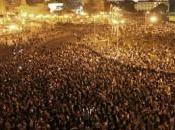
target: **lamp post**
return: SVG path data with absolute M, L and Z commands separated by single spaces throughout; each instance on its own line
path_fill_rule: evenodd
M 96 39 L 95 34 L 96 33 L 95 30 L 95 16 L 93 16 L 94 28 L 94 43 L 96 43 Z

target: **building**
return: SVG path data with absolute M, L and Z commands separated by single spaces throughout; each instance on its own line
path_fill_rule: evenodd
M 163 1 L 158 0 L 156 1 L 152 2 L 154 1 L 141 1 L 136 3 L 135 5 L 135 9 L 138 11 L 149 11 L 158 6 L 158 5 L 163 3 L 164 4 L 168 6 L 169 5 L 167 0 L 161 0 Z
M 49 10 L 47 6 L 44 1 L 45 0 L 21 0 L 21 3 L 17 10 L 19 11 L 17 12 L 21 12 L 36 13 L 34 14 L 41 13 L 48 13 Z
M 16 9 L 16 7 L 19 7 L 21 3 L 21 0 L 5 0 L 5 7 L 8 12 L 14 12 Z
M 14 11 L 17 6 L 20 6 L 21 0 L 0 0 L 0 13 L 1 15 L 7 13 L 5 12 Z
M 89 12 L 93 12 L 104 11 L 105 9 L 105 0 L 83 0 L 82 2 L 84 6 L 85 11 Z

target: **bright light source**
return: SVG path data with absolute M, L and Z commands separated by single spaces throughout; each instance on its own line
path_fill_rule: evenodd
M 80 15 L 85 16 L 88 14 L 82 11 L 81 13 L 80 11 Z
M 22 12 L 21 15 L 23 17 L 27 17 L 27 12 Z
M 150 14 L 149 10 L 148 12 L 147 10 L 146 14 Z
M 33 14 L 29 14 L 30 19 L 31 18 L 34 18 L 36 16 Z
M 37 15 L 36 18 L 38 19 L 42 19 L 43 17 L 43 15 Z
M 121 24 L 124 24 L 125 22 L 125 20 L 121 20 Z
M 19 31 L 20 30 L 19 26 L 16 25 L 16 24 L 12 24 L 8 26 L 8 28 L 10 32 Z
M 150 19 L 151 24 L 152 23 L 156 23 L 158 20 L 159 19 L 155 16 L 151 16 Z
M 49 3 L 48 6 L 50 10 L 51 14 L 52 13 L 55 11 L 59 11 L 63 9 L 63 3 Z
M 134 2 L 138 2 L 140 0 L 133 0 Z
M 26 23 L 25 19 L 21 19 L 21 24 L 23 25 L 27 24 Z
M 10 30 L 14 30 L 17 29 L 17 26 L 13 24 L 8 27 Z
M 63 18 L 64 17 L 65 18 L 69 18 L 69 15 L 68 14 L 64 14 Z
M 83 6 L 79 6 L 78 8 L 72 10 L 77 14 L 78 14 L 82 15 L 80 14 L 84 12 L 83 10 Z
M 119 21 L 112 19 L 112 24 L 119 24 Z

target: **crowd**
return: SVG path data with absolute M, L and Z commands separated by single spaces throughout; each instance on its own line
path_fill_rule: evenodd
M 109 27 L 104 29 L 105 30 L 100 32 L 102 33 L 96 33 L 96 39 L 92 38 L 94 34 L 84 37 L 84 41 L 90 41 L 87 44 L 91 46 L 98 52 L 102 54 L 107 57 L 115 59 L 133 66 L 138 66 L 146 68 L 150 68 L 154 69 L 158 71 L 175 71 L 175 61 L 174 42 L 175 38 L 174 36 L 175 30 L 174 32 L 175 27 L 174 23 L 167 23 L 151 25 L 143 24 L 136 22 L 131 21 L 133 22 L 125 25 L 121 25 L 119 28 L 118 35 L 118 39 L 116 35 L 117 32 L 113 33 L 109 33 L 111 29 Z M 94 42 L 94 41 L 98 41 L 99 42 Z
M 37 129 L 78 130 L 133 130 L 175 130 L 175 87 L 174 58 L 173 60 L 174 49 L 171 43 L 173 39 L 173 25 L 167 24 L 165 28 L 159 24 L 158 28 L 142 26 L 134 28 L 135 24 L 131 25 L 127 25 L 120 28 L 118 43 L 116 43 L 116 35 L 111 33 L 111 27 L 107 25 L 97 25 L 94 30 L 94 25 L 79 25 L 66 24 L 62 25 L 56 25 L 55 29 L 33 35 L 29 34 L 18 36 L 11 46 L 7 46 L 11 53 L 7 56 L 6 60 L 0 63 L 0 129 L 21 129 Z M 157 60 L 153 60 L 149 57 L 149 51 L 154 57 L 156 55 Z M 76 37 L 76 40 L 68 40 L 72 37 Z M 158 69 L 158 66 L 163 64 L 162 68 Z M 65 38 L 59 36 L 65 34 Z M 148 31 L 154 28 L 153 31 Z

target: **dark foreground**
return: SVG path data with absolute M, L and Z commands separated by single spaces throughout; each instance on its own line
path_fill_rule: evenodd
M 81 42 L 81 37 L 76 37 L 75 34 L 65 34 L 65 37 L 63 36 L 43 44 L 42 41 L 38 43 L 39 39 L 35 39 L 29 44 L 7 47 L 0 47 L 4 49 L 3 54 L 2 54 L 5 58 L 1 56 L 0 73 L 0 129 L 33 129 L 84 130 L 117 130 L 164 130 L 175 129 L 175 91 L 173 90 L 175 83 L 175 75 L 173 71 L 158 70 L 151 67 L 142 67 L 125 63 L 125 62 L 108 57 L 95 49 L 85 41 Z

